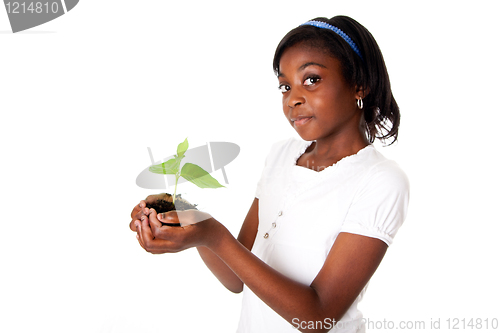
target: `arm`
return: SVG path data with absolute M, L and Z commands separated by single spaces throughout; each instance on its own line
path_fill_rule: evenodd
M 310 286 L 304 285 L 290 279 L 276 271 L 249 252 L 227 235 L 214 249 L 220 257 L 256 295 L 292 325 L 297 323 L 297 319 L 293 322 L 294 318 L 298 318 L 299 322 L 322 321 L 326 318 L 332 318 L 336 321 L 340 320 L 376 270 L 386 251 L 388 245 L 377 239 L 341 232 L 332 248 L 323 267 Z
M 387 245 L 378 239 L 347 233 L 339 234 L 322 268 L 310 286 L 301 284 L 283 275 L 264 263 L 233 237 L 222 224 L 210 217 L 201 222 L 179 228 L 161 226 L 153 211 L 148 218 L 144 219 L 138 226 L 139 242 L 148 251 L 154 253 L 177 252 L 193 246 L 205 246 L 220 258 L 246 286 L 292 325 L 296 325 L 296 321 L 322 321 L 328 318 L 338 321 L 354 301 L 377 268 L 387 249 Z M 177 212 L 186 215 L 197 212 Z M 165 214 L 170 218 L 175 218 L 174 214 Z
M 243 283 L 225 263 L 214 253 L 208 248 L 204 246 L 198 246 L 197 249 L 202 259 L 206 265 L 217 278 L 226 288 L 235 293 L 240 293 L 243 289 Z M 258 223 L 258 199 L 255 198 L 245 219 L 239 234 L 238 240 L 243 246 L 249 250 L 251 250 L 257 233 Z M 132 220 L 130 223 L 130 229 L 133 231 L 137 231 L 135 224 L 135 221 L 141 220 L 141 217 L 149 215 L 149 210 L 146 206 L 146 203 L 151 203 L 159 199 L 162 199 L 165 194 L 159 194 L 157 195 L 151 195 L 146 198 L 146 200 L 142 200 L 137 206 L 135 206 L 131 214 Z M 158 216 L 159 221 L 164 222 L 161 217 Z
M 203 246 L 199 246 L 197 249 L 202 259 L 206 265 L 211 271 L 226 288 L 235 293 L 240 293 L 243 289 L 243 283 L 240 278 L 236 275 L 226 263 L 220 259 L 220 257 L 207 247 Z M 237 241 L 246 249 L 250 251 L 253 245 L 257 233 L 258 221 L 258 199 L 255 198 L 245 219 L 239 234 Z

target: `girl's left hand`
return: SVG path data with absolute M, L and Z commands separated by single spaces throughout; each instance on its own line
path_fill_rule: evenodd
M 150 209 L 149 216 L 142 216 L 141 221 L 136 220 L 135 224 L 137 231 L 137 238 L 141 246 L 148 252 L 155 254 L 179 252 L 188 248 L 200 246 L 205 246 L 210 247 L 217 238 L 216 236 L 220 229 L 221 224 L 213 218 L 210 214 L 196 210 L 178 211 L 173 211 L 166 213 L 157 214 L 154 209 Z M 162 226 L 161 222 L 168 223 L 180 223 L 181 227 Z

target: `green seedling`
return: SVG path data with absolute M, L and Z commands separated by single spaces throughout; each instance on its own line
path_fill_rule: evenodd
M 187 138 L 177 146 L 177 153 L 172 159 L 160 164 L 151 166 L 148 171 L 158 174 L 171 174 L 175 175 L 175 185 L 173 197 L 173 205 L 175 202 L 178 179 L 182 177 L 201 188 L 215 188 L 224 187 L 206 171 L 198 165 L 191 163 L 185 163 L 182 167 L 180 167 L 182 159 L 185 157 L 185 153 L 189 146 Z

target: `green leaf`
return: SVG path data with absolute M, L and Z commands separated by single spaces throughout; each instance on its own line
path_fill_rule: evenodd
M 183 141 L 185 142 L 180 143 L 177 148 L 177 156 L 181 158 L 182 158 L 184 154 L 187 150 L 189 145 L 188 142 L 187 138 Z
M 214 188 L 225 187 L 222 185 L 206 171 L 197 165 L 190 163 L 185 163 L 181 171 L 181 176 L 201 188 Z
M 175 158 L 160 164 L 151 166 L 148 171 L 155 173 L 160 174 L 175 174 L 179 171 L 180 161 Z

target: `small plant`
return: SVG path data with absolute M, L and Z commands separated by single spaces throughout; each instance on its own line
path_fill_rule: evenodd
M 182 177 L 201 188 L 215 188 L 224 187 L 206 171 L 198 165 L 191 163 L 186 163 L 181 167 L 181 162 L 189 146 L 187 138 L 177 146 L 177 153 L 172 159 L 160 164 L 151 166 L 148 171 L 158 174 L 170 174 L 175 175 L 175 185 L 172 202 L 175 206 L 178 179 Z

